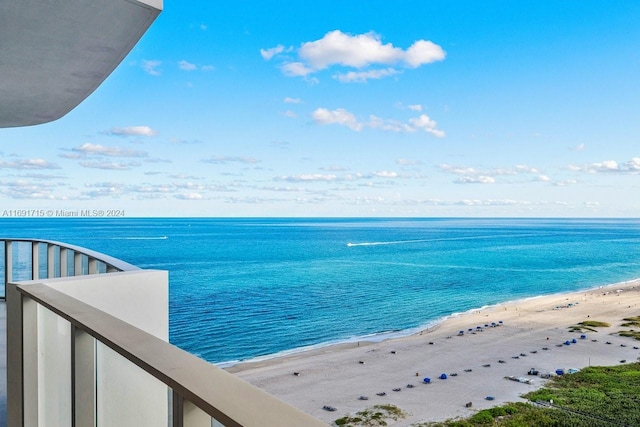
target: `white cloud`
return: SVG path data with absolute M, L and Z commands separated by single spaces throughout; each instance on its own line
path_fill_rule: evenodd
M 418 104 L 413 104 L 415 105 L 411 105 L 407 106 L 408 109 L 413 111 L 420 112 L 424 109 L 423 108 L 422 105 Z
M 352 71 L 345 73 L 339 73 L 334 75 L 333 77 L 343 83 L 365 82 L 371 79 L 379 79 L 401 73 L 402 72 L 392 68 L 388 68 L 386 69 L 381 69 L 365 71 Z
M 389 171 L 376 171 L 378 172 L 374 172 L 372 175 L 376 177 L 389 178 L 396 178 L 399 176 L 397 172 Z
M 49 162 L 43 159 L 37 158 L 35 159 L 29 159 L 13 161 L 10 162 L 0 161 L 0 169 L 7 169 L 30 170 L 57 169 L 61 167 L 54 163 Z
M 472 167 L 465 167 L 443 164 L 439 166 L 440 171 L 461 176 L 453 182 L 460 184 L 473 184 L 477 183 L 486 184 L 491 184 L 496 183 L 496 176 L 538 175 L 533 180 L 544 182 L 552 182 L 546 175 L 540 175 L 538 169 L 527 165 L 517 165 L 512 168 L 500 168 L 485 170 L 479 170 Z
M 294 104 L 298 104 L 302 103 L 302 100 L 299 98 L 285 97 L 283 101 L 285 103 Z
M 199 69 L 202 71 L 211 71 L 215 69 L 215 67 L 211 65 L 206 65 L 198 66 L 197 64 L 191 63 L 185 60 L 182 60 L 178 62 L 178 67 L 180 70 L 187 71 L 195 71 Z
M 362 70 L 368 67 L 378 65 L 397 65 L 409 68 L 415 68 L 425 64 L 444 60 L 446 54 L 442 48 L 431 41 L 421 40 L 415 41 L 406 51 L 389 43 L 383 44 L 381 36 L 373 32 L 356 35 L 351 35 L 338 30 L 327 32 L 321 39 L 302 43 L 297 51 L 298 60 L 289 61 L 286 57 L 286 62 L 280 67 L 286 76 L 306 76 L 312 73 L 334 66 L 354 68 L 362 71 L 356 72 L 338 73 L 333 77 L 343 82 L 361 82 L 373 78 L 377 79 L 400 73 L 396 69 L 390 68 L 379 70 Z M 268 60 L 286 51 L 283 45 L 260 51 L 263 58 Z
M 495 178 L 488 176 L 484 176 L 463 176 L 459 178 L 453 182 L 460 184 L 492 184 L 496 183 Z
M 217 164 L 235 163 L 254 164 L 261 162 L 260 160 L 253 158 L 249 157 L 233 156 L 223 156 L 215 155 L 211 157 L 212 158 L 201 160 L 206 163 Z
M 439 138 L 445 137 L 445 132 L 437 128 L 437 123 L 433 120 L 426 114 L 421 114 L 419 117 L 410 119 L 409 122 L 413 127 L 417 129 L 421 129 Z
M 293 77 L 297 77 L 298 76 L 303 77 L 314 72 L 314 70 L 308 67 L 302 62 L 293 62 L 282 65 L 281 69 L 285 75 Z
M 157 76 L 161 75 L 161 73 L 159 69 L 158 69 L 162 63 L 161 61 L 157 60 L 143 60 L 142 63 L 142 67 L 144 71 L 148 74 L 155 76 Z
M 268 60 L 272 59 L 274 56 L 279 54 L 285 51 L 285 47 L 283 45 L 279 45 L 277 46 L 272 48 L 266 49 L 262 49 L 261 48 L 260 53 L 263 58 L 263 59 Z
M 413 132 L 421 130 L 440 138 L 445 136 L 445 132 L 437 128 L 437 123 L 425 114 L 423 114 L 416 118 L 412 118 L 406 123 L 391 119 L 384 119 L 371 114 L 368 122 L 363 122 L 359 121 L 354 114 L 342 108 L 331 110 L 324 108 L 318 108 L 312 114 L 312 118 L 315 123 L 322 125 L 336 124 L 345 126 L 355 131 L 360 131 L 365 127 L 393 132 Z
M 109 134 L 117 136 L 144 136 L 149 137 L 157 135 L 157 131 L 153 130 L 150 126 L 130 126 L 129 127 L 119 128 L 120 127 L 113 128 L 108 131 Z
M 202 200 L 205 198 L 199 193 L 189 193 L 185 194 L 178 194 L 174 196 L 176 198 L 182 200 Z
M 281 176 L 276 178 L 277 181 L 298 182 L 329 182 L 338 180 L 337 175 L 331 174 L 299 174 L 301 175 L 285 176 Z
M 172 138 L 168 141 L 171 142 L 173 144 L 183 145 L 184 144 L 199 144 L 203 143 L 202 141 L 198 140 L 186 140 L 178 138 Z
M 178 62 L 178 65 L 179 69 L 186 71 L 192 71 L 197 70 L 197 66 L 196 65 L 185 60 L 182 60 Z
M 97 144 L 86 143 L 78 147 L 73 148 L 72 151 L 78 155 L 78 158 L 94 155 L 98 156 L 117 157 L 146 157 L 148 154 L 142 151 L 122 149 L 118 147 L 109 147 Z
M 619 163 L 613 160 L 610 160 L 578 166 L 573 165 L 569 167 L 570 170 L 583 172 L 593 174 L 605 173 L 618 174 L 640 174 L 640 157 L 635 157 L 624 163 Z
M 359 68 L 375 63 L 391 64 L 397 61 L 402 56 L 401 50 L 394 47 L 390 44 L 383 45 L 378 35 L 372 32 L 354 36 L 343 33 L 339 30 L 328 32 L 322 39 L 316 41 L 303 43 L 298 52 L 299 56 L 309 64 L 315 70 L 323 69 L 335 64 Z
M 282 113 L 285 117 L 292 118 L 296 118 L 299 116 L 294 111 L 288 110 Z
M 531 167 L 527 165 L 516 165 L 515 168 L 515 172 L 518 173 L 525 173 L 536 174 L 540 172 L 537 168 Z
M 137 162 L 129 162 L 125 163 L 121 162 L 114 162 L 88 161 L 79 162 L 81 167 L 90 168 L 106 170 L 129 170 L 135 167 L 141 166 L 141 164 Z
M 53 200 L 57 198 L 54 195 L 55 185 L 51 183 L 41 182 L 36 183 L 36 184 L 20 179 L 21 180 L 4 182 L 0 181 L 0 194 L 1 194 L 13 199 L 23 200 L 27 199 L 34 200 L 40 199 L 49 200 Z
M 412 160 L 401 158 L 400 158 L 396 160 L 396 164 L 400 165 L 401 166 L 411 166 L 422 165 L 423 163 L 422 161 L 418 160 Z
M 430 41 L 418 40 L 405 52 L 403 61 L 413 68 L 419 67 L 421 65 L 444 60 L 445 56 L 445 53 L 441 47 Z
M 336 124 L 345 126 L 355 131 L 359 131 L 363 129 L 363 124 L 359 122 L 353 114 L 344 109 L 340 108 L 331 111 L 324 108 L 318 108 L 312 113 L 312 117 L 315 122 L 322 125 Z

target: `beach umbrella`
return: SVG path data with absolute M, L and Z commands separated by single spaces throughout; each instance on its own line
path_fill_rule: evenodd
M 447 379 L 447 375 L 444 373 L 443 372 L 440 376 L 440 379 L 444 380 Z
M 427 377 L 426 376 L 423 380 L 424 383 L 429 384 L 431 381 L 431 379 Z

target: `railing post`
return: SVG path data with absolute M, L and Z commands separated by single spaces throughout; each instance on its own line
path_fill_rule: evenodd
M 172 414 L 171 427 L 183 427 L 184 418 L 183 411 L 183 405 L 184 401 L 183 397 L 174 390 L 172 392 Z
M 6 297 L 6 292 L 7 284 L 11 282 L 13 277 L 13 265 L 12 246 L 12 242 L 8 240 L 4 240 L 4 263 L 5 275 L 4 279 L 5 293 L 5 299 Z
M 184 397 L 174 390 L 172 393 L 172 422 L 171 427 L 223 427 L 225 426 L 219 423 L 191 402 L 182 398 Z
M 60 251 L 60 277 L 67 277 L 68 275 L 68 249 L 61 246 Z
M 5 258 L 5 284 L 10 283 L 12 280 L 13 263 L 12 248 L 12 241 L 8 240 L 4 242 L 5 250 L 4 254 Z
M 23 426 L 23 314 L 22 295 L 17 289 L 16 285 L 9 282 L 6 283 L 7 339 L 6 358 L 7 392 L 7 426 Z M 11 243 L 7 242 L 10 249 Z
M 88 260 L 88 274 L 97 274 L 98 272 L 98 262 L 95 258 L 91 258 L 91 256 Z
M 54 278 L 55 276 L 55 264 L 54 260 L 55 258 L 55 245 L 49 244 L 47 244 L 47 277 L 50 278 Z
M 96 348 L 94 338 L 90 335 L 74 326 L 71 327 L 72 364 L 71 370 L 72 378 L 71 384 L 72 396 L 72 422 L 74 427 L 96 427 Z
M 39 332 L 38 329 L 38 304 L 30 298 L 21 296 L 22 312 L 22 377 L 23 387 L 22 400 L 23 422 L 22 426 L 27 427 L 38 427 L 39 411 L 39 385 L 38 380 L 39 374 L 38 351 Z
M 83 265 L 82 258 L 82 254 L 75 251 L 74 252 L 74 276 L 79 276 L 83 274 L 83 269 L 82 263 Z
M 38 280 L 39 278 L 39 243 L 37 242 L 32 242 L 31 247 L 32 245 L 32 277 L 31 275 L 32 280 Z

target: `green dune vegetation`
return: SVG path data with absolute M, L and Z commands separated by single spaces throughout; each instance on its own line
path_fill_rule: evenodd
M 592 320 L 587 320 L 574 325 L 569 327 L 569 332 L 596 332 L 598 327 L 610 327 L 610 323 L 600 321 Z
M 442 422 L 417 424 L 413 427 L 475 427 L 480 426 L 503 427 L 523 427 L 538 426 L 553 427 L 636 426 L 640 425 L 640 362 L 610 367 L 590 367 L 573 374 L 554 377 L 545 387 L 523 396 L 529 403 L 518 402 L 480 411 L 467 419 Z
M 634 317 L 624 318 L 624 323 L 621 324 L 622 327 L 633 328 L 640 328 L 640 316 L 636 316 Z M 636 329 L 631 329 L 624 331 L 618 331 L 618 335 L 626 337 L 630 337 L 640 341 L 640 330 Z
M 361 411 L 352 416 L 343 417 L 335 421 L 335 425 L 339 426 L 350 427 L 363 426 L 370 427 L 387 426 L 389 420 L 397 420 L 405 417 L 404 412 L 394 405 L 376 405 L 369 409 Z
M 543 388 L 524 395 L 529 402 L 519 402 L 482 410 L 467 419 L 458 419 L 441 422 L 414 423 L 412 427 L 480 427 L 484 426 L 497 427 L 553 427 L 636 426 L 640 425 L 640 363 L 631 363 L 612 367 L 589 367 L 575 373 L 555 377 Z M 387 426 L 390 421 L 404 418 L 403 411 L 393 405 L 377 405 L 350 417 L 344 417 L 335 421 L 335 425 L 344 427 L 375 426 Z

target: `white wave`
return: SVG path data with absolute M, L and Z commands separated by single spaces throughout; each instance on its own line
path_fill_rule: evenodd
M 168 236 L 155 236 L 137 237 L 133 236 L 131 237 L 114 237 L 110 239 L 115 240 L 164 240 L 168 239 Z
M 355 246 L 366 246 L 389 245 L 399 244 L 414 243 L 418 243 L 434 241 L 433 239 L 425 239 L 423 240 L 406 240 L 402 241 L 370 242 L 354 243 L 350 242 L 346 245 L 350 247 Z

